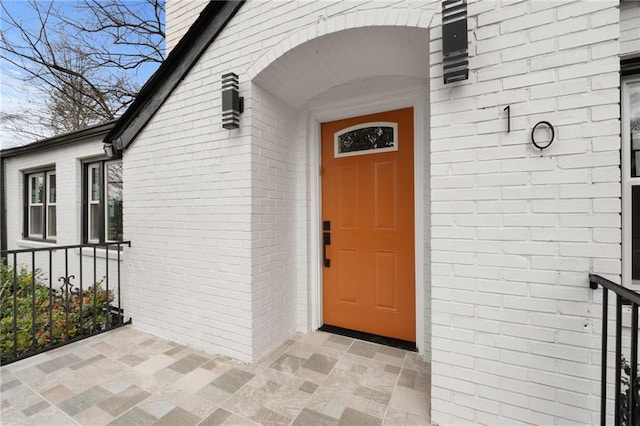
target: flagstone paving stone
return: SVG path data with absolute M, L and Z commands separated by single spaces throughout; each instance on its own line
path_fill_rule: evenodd
M 170 425 L 192 426 L 230 425 L 237 426 L 274 425 L 290 426 L 337 425 L 430 425 L 430 366 L 415 353 L 323 332 L 299 334 L 252 366 L 222 355 L 207 354 L 197 349 L 159 338 L 129 326 L 7 365 L 0 367 L 0 425 L 89 425 L 93 426 Z

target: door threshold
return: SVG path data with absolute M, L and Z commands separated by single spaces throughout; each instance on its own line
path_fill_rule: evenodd
M 413 352 L 417 352 L 416 344 L 414 342 L 383 336 L 373 334 L 349 329 L 328 325 L 325 324 L 318 329 L 320 331 L 366 341 L 378 344 L 397 348 Z

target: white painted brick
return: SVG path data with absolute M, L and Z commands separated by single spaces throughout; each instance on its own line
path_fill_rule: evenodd
M 544 327 L 536 327 L 533 325 L 505 324 L 507 323 L 501 325 L 500 329 L 502 334 L 509 336 L 516 337 L 527 336 L 531 340 L 538 340 L 548 342 L 553 342 L 555 339 L 555 330 Z
M 503 225 L 507 227 L 521 227 L 525 226 L 546 227 L 554 227 L 558 225 L 558 219 L 557 215 L 549 214 L 538 214 L 534 215 L 520 214 L 510 214 L 504 216 Z
M 479 359 L 476 364 L 479 371 L 488 373 L 496 375 L 500 377 L 505 377 L 524 381 L 527 380 L 528 373 L 526 368 L 511 365 L 507 365 L 496 361 L 492 361 L 483 359 Z
M 512 18 L 503 20 L 500 25 L 500 29 L 502 33 L 506 33 L 519 31 L 530 28 L 540 26 L 540 22 L 548 22 L 553 21 L 555 10 L 544 10 L 536 13 L 532 13 L 521 16 L 515 16 Z
M 593 229 L 593 241 L 600 243 L 621 243 L 621 233 L 616 229 L 606 228 L 608 229 Z
M 483 240 L 495 240 L 518 241 L 522 241 L 527 240 L 529 233 L 528 228 L 483 228 L 477 228 L 477 233 L 478 239 Z
M 591 60 L 594 61 L 604 58 L 609 58 L 612 54 L 619 55 L 621 47 L 621 43 L 617 40 L 613 40 L 607 42 L 594 45 L 590 46 L 591 56 Z
M 564 184 L 581 183 L 587 183 L 589 180 L 589 170 L 555 170 L 553 171 L 544 171 L 531 173 L 531 183 L 538 185 Z M 573 161 L 568 164 L 574 164 Z
M 560 188 L 560 196 L 563 198 L 601 198 L 614 197 L 616 198 L 620 196 L 620 186 L 615 183 L 594 183 L 591 184 L 562 185 Z
M 527 424 L 551 424 L 555 421 L 553 415 L 543 414 L 538 411 L 533 411 L 529 409 L 525 409 L 508 405 L 504 405 L 502 408 L 502 414 L 507 418 L 517 420 L 523 422 Z
M 489 81 L 524 74 L 528 72 L 528 68 L 526 62 L 517 62 L 510 64 L 501 64 L 489 67 L 484 67 L 477 72 L 477 77 L 479 81 Z M 491 106 L 495 106 L 495 103 L 491 101 Z M 508 101 L 510 100 L 504 98 L 503 102 Z
M 515 323 L 526 324 L 528 321 L 528 312 L 521 310 L 513 310 L 500 308 L 488 307 L 475 307 L 476 317 L 498 321 L 501 323 Z
M 564 97 L 558 100 L 558 107 L 560 110 L 569 109 L 575 109 L 588 106 L 596 106 L 610 104 L 615 104 L 619 99 L 619 91 L 610 89 L 608 90 L 594 91 L 590 92 L 589 96 L 580 95 L 576 96 Z
M 589 77 L 598 78 L 604 73 L 615 71 L 619 68 L 619 64 L 608 57 L 606 59 L 602 59 L 598 61 L 592 61 L 569 66 L 563 67 L 558 70 L 558 77 L 560 81 L 584 77 Z M 609 75 L 607 75 L 608 79 Z
M 513 89 L 517 88 L 534 86 L 553 82 L 556 78 L 556 74 L 555 70 L 544 70 L 531 72 L 524 75 L 505 78 L 503 81 L 503 85 L 504 89 Z
M 454 394 L 453 400 L 456 404 L 464 407 L 468 407 L 472 408 L 476 410 L 488 412 L 494 414 L 499 414 L 499 405 L 497 402 L 487 399 L 481 398 L 476 396 L 472 397 L 466 395 L 460 394 Z
M 530 90 L 531 99 L 547 98 L 573 94 L 587 92 L 589 88 L 589 80 L 585 78 L 573 80 L 532 87 Z M 558 122 L 555 119 L 554 122 Z
M 528 289 L 526 285 L 520 283 L 496 281 L 490 281 L 491 278 L 495 279 L 500 271 L 494 268 L 472 267 L 456 267 L 455 272 L 462 275 L 467 271 L 467 276 L 473 277 L 475 273 L 483 278 L 487 278 L 489 280 L 478 280 L 477 289 L 482 292 L 502 294 L 519 295 L 523 296 L 527 294 Z M 477 272 L 484 271 L 484 274 Z
M 589 359 L 589 351 L 585 349 L 562 345 L 555 343 L 551 344 L 542 342 L 531 342 L 531 351 L 532 353 L 546 357 L 570 360 L 578 362 L 587 363 Z
M 481 201 L 477 203 L 477 209 L 478 213 L 528 213 L 528 203 L 523 200 L 501 200 L 499 201 Z
M 522 256 L 506 255 L 478 254 L 477 259 L 478 265 L 489 266 L 498 266 L 518 268 L 526 269 L 528 265 L 528 260 Z
M 529 6 L 525 3 L 516 4 L 508 6 L 504 6 L 496 10 L 489 10 L 479 15 L 478 16 L 478 26 L 480 27 L 501 22 L 524 15 L 528 12 Z
M 556 416 L 561 419 L 573 420 L 581 424 L 587 424 L 591 418 L 591 411 L 587 409 L 583 409 L 560 404 L 557 404 L 535 398 L 530 398 L 530 409 L 535 409 L 533 410 L 549 413 Z
M 613 105 L 596 106 L 591 109 L 591 119 L 595 121 L 605 120 L 617 118 L 620 112 L 618 105 L 613 104 Z
M 585 17 L 574 19 L 569 21 L 561 22 L 554 22 L 534 28 L 530 29 L 530 40 L 535 41 L 552 37 L 556 38 L 559 36 L 572 33 L 580 32 L 587 29 L 590 21 Z
M 505 172 L 540 171 L 541 170 L 553 170 L 555 167 L 555 159 L 543 157 L 544 158 L 530 158 L 507 160 L 502 160 L 502 171 Z
M 589 61 L 590 57 L 589 49 L 585 48 L 580 49 L 576 49 L 568 51 L 554 53 L 530 59 L 531 66 L 531 70 L 535 71 L 559 67 L 560 72 L 562 72 L 564 66 L 578 64 Z
M 499 25 L 487 25 L 489 26 L 484 26 L 477 28 L 474 32 L 474 36 L 479 40 L 483 40 L 487 39 L 492 38 L 500 34 L 500 29 Z
M 531 201 L 531 211 L 535 213 L 576 213 L 587 212 L 590 207 L 590 201 L 582 199 L 572 200 L 535 200 Z
M 573 228 L 571 229 L 547 228 L 542 228 L 538 229 L 531 229 L 531 239 L 541 241 L 583 242 L 589 242 L 591 238 L 591 234 L 588 229 Z
M 595 75 L 591 77 L 591 90 L 598 90 L 610 88 L 615 88 L 620 86 L 620 81 L 618 77 L 618 72 L 614 73 L 604 73 L 599 75 Z
M 602 1 L 578 2 L 559 7 L 557 10 L 557 19 L 560 20 L 581 16 L 602 10 L 604 9 L 609 9 L 614 5 L 614 2 L 610 1 Z M 604 14 L 608 13 L 604 10 Z
M 523 395 L 518 394 L 490 387 L 484 386 L 478 386 L 478 395 L 481 397 L 492 400 L 500 401 L 507 404 L 523 407 L 527 408 L 528 404 L 527 398 Z
M 581 168 L 594 168 L 606 166 L 614 166 L 619 164 L 619 154 L 614 151 L 607 153 L 591 154 L 587 154 L 561 158 L 559 160 L 559 166 L 564 169 Z
M 566 35 L 558 37 L 558 46 L 560 50 L 568 49 L 576 47 L 583 46 L 615 39 L 619 36 L 619 30 L 617 25 L 611 25 L 585 31 Z
M 549 312 L 557 312 L 557 304 L 554 300 L 549 300 L 533 298 L 514 296 L 505 296 L 504 298 L 503 305 L 508 308 L 518 308 L 530 311 Z
M 606 258 L 620 258 L 621 252 L 620 244 L 611 244 L 599 243 L 583 244 L 561 243 L 560 246 L 560 254 L 564 256 Z

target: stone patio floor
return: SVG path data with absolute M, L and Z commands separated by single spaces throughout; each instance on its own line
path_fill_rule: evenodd
M 128 326 L 8 365 L 0 367 L 0 425 L 11 425 L 218 425 L 428 425 L 430 409 L 430 366 L 415 353 L 321 332 L 298 335 L 258 363 L 249 365 L 224 356 L 210 354 L 160 338 Z

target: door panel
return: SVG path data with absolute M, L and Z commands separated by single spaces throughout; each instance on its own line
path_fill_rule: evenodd
M 399 110 L 331 122 L 322 124 L 322 186 L 323 221 L 331 221 L 330 243 L 326 248 L 326 255 L 331 261 L 323 270 L 323 311 L 325 324 L 411 341 L 415 341 L 414 214 L 413 146 L 413 108 Z

